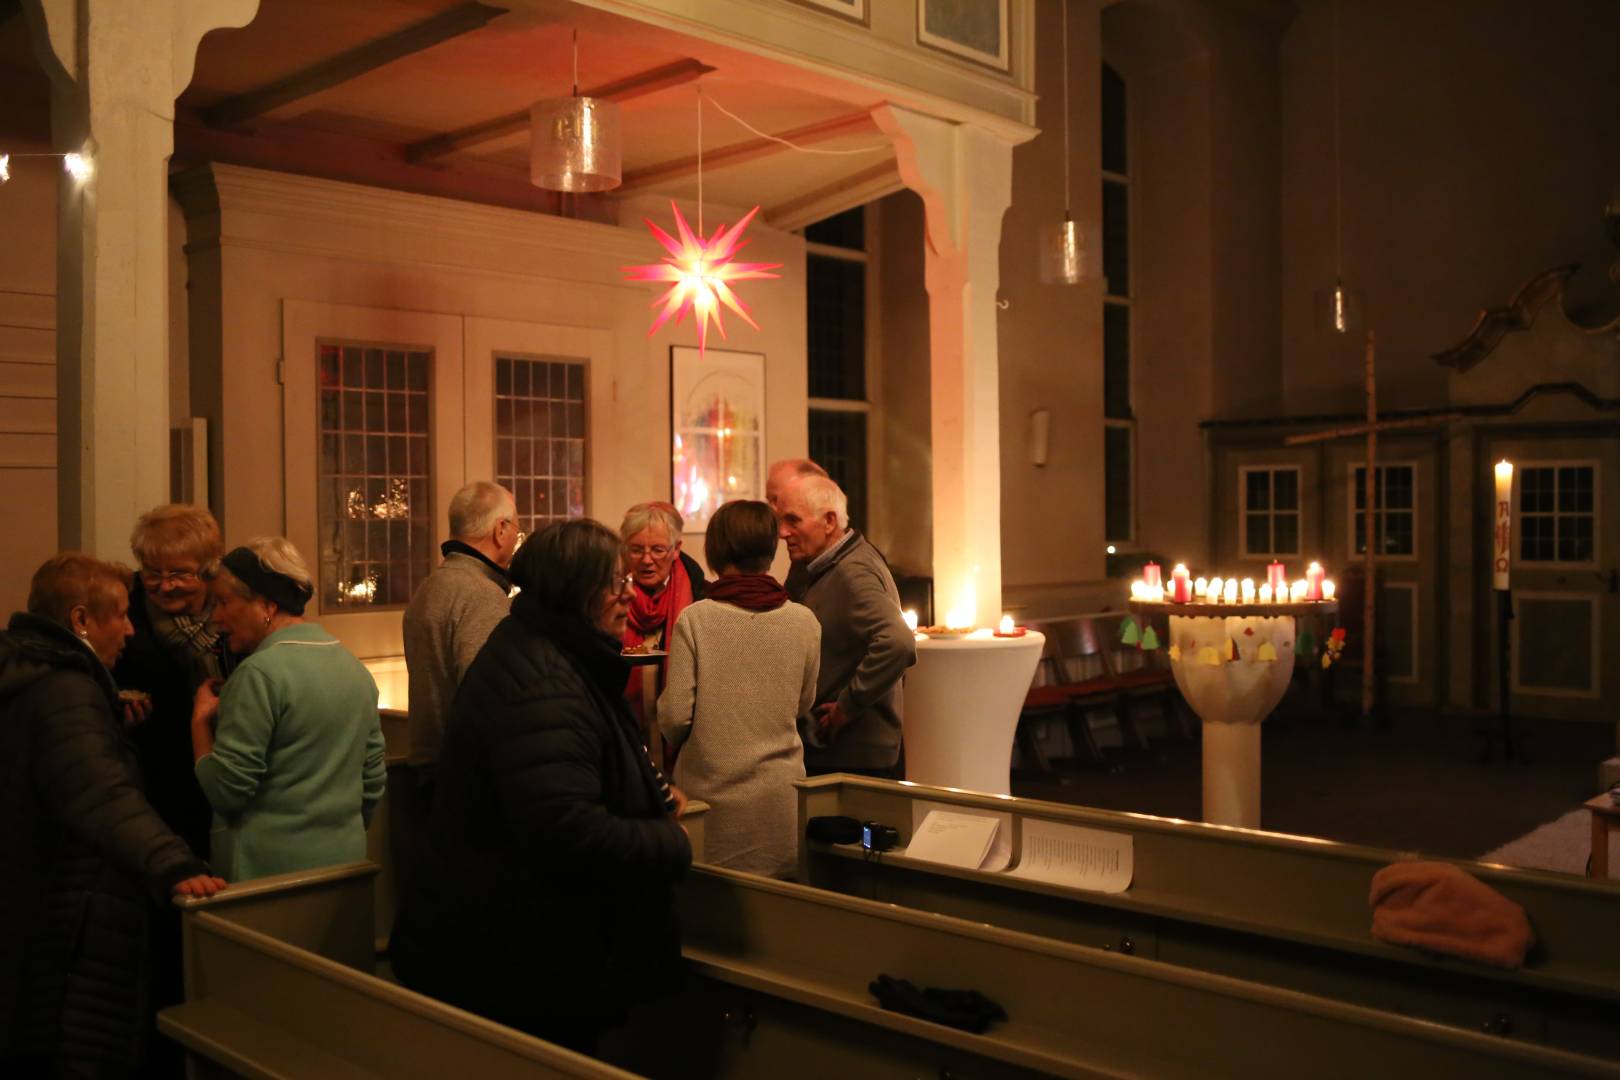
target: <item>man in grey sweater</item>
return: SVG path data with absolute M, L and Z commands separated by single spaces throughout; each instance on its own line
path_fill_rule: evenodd
M 509 612 L 507 569 L 516 550 L 519 536 L 514 498 L 504 487 L 482 480 L 462 488 L 452 498 L 448 514 L 451 539 L 441 546 L 444 558 L 413 595 L 403 619 L 403 639 L 409 686 L 409 765 L 426 768 L 437 762 L 444 731 L 461 679 L 493 629 Z
M 902 619 L 898 591 L 886 563 L 872 545 L 848 526 L 847 499 L 837 484 L 822 475 L 792 477 L 782 488 L 776 508 L 794 572 L 790 577 L 792 598 L 808 606 L 821 624 L 821 663 L 812 715 L 803 719 L 806 772 L 811 775 L 839 771 L 897 778 L 901 742 L 902 676 L 916 660 L 915 638 Z

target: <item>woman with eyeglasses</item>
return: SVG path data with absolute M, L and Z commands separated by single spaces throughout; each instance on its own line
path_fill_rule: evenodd
M 231 673 L 235 661 L 210 622 L 212 599 L 200 572 L 223 552 L 221 531 L 213 515 L 203 506 L 165 503 L 138 518 L 129 541 L 138 569 L 129 583 L 129 618 L 134 631 L 111 673 L 126 700 L 122 707 L 145 781 L 147 799 L 162 820 L 200 856 L 208 859 L 213 810 L 194 773 L 190 718 L 197 688 Z M 165 907 L 153 918 L 150 956 L 152 1009 L 164 1007 L 183 1000 L 179 911 Z M 153 1036 L 154 1061 L 168 1064 L 177 1075 L 181 1065 L 175 1044 Z
M 139 569 L 129 584 L 130 620 L 135 631 L 112 673 L 128 701 L 125 708 L 152 804 L 164 821 L 206 859 L 213 811 L 195 777 L 189 724 L 197 687 L 229 674 L 232 663 L 209 620 L 213 602 L 199 572 L 224 551 L 219 526 L 207 508 L 184 504 L 164 504 L 139 517 L 129 542 Z
M 676 621 L 688 606 L 703 598 L 707 585 L 701 566 L 680 549 L 684 520 L 675 506 L 665 502 L 644 502 L 628 509 L 619 531 L 632 584 L 623 643 L 627 651 L 667 650 Z M 626 691 L 633 713 L 644 731 L 650 731 L 656 720 L 656 693 L 651 701 L 642 701 L 644 680 L 639 672 L 629 680 Z M 662 693 L 667 673 L 667 665 L 657 666 L 656 690 Z M 672 764 L 673 757 L 666 755 L 665 766 Z
M 0 867 L 0 1060 L 0 1077 L 133 1075 L 141 1064 L 144 1024 L 150 1024 L 147 935 L 153 913 L 168 907 L 172 896 L 210 896 L 226 885 L 157 815 L 143 793 L 141 771 L 123 719 L 111 670 L 131 633 L 127 568 L 73 552 L 56 555 L 38 569 L 31 580 L 26 612 L 14 614 L 0 640 Z
M 190 724 L 196 775 L 215 812 L 211 859 L 232 882 L 360 860 L 366 858 L 366 830 L 386 784 L 384 745 L 378 713 L 378 690 L 368 670 L 328 631 L 303 616 L 314 586 L 301 554 L 283 537 L 260 537 L 230 551 L 202 571 L 213 598 L 212 622 L 242 661 L 222 686 L 206 682 L 197 692 Z
M 691 862 L 691 849 L 668 788 L 651 762 L 622 692 L 631 668 L 620 652 L 632 587 L 624 577 L 620 538 L 596 521 L 577 519 L 550 524 L 520 547 L 510 569 L 520 593 L 469 669 L 458 691 L 440 755 L 426 864 L 407 886 L 389 950 L 394 970 L 405 986 L 584 1053 L 592 1052 L 603 1029 L 622 1022 L 628 1006 L 670 988 L 679 969 L 679 945 L 672 886 Z

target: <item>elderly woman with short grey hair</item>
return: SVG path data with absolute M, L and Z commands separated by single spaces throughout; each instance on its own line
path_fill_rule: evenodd
M 678 617 L 688 604 L 703 598 L 707 583 L 700 565 L 681 550 L 684 519 L 673 505 L 663 502 L 646 502 L 629 508 L 620 527 L 626 562 L 633 584 L 625 641 L 627 647 L 643 646 L 663 648 Z
M 214 602 L 212 619 L 234 652 L 246 657 L 221 687 L 209 682 L 198 689 L 191 722 L 196 775 L 215 812 L 212 861 L 233 881 L 365 859 L 365 831 L 385 786 L 384 744 L 377 709 L 378 691 L 368 670 L 326 630 L 303 617 L 314 587 L 302 557 L 284 537 L 257 538 L 227 553 L 204 571 Z

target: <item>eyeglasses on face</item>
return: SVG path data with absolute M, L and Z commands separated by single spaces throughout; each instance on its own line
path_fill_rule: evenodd
M 611 587 L 615 597 L 621 597 L 627 595 L 632 591 L 634 584 L 634 579 L 633 575 L 627 575 L 620 579 L 616 579 Z
M 159 587 L 165 584 L 170 584 L 180 586 L 188 586 L 198 581 L 198 572 L 194 570 L 158 571 L 143 567 L 139 575 L 143 583 L 150 587 Z
M 661 560 L 668 556 L 673 549 L 670 545 L 626 545 L 625 552 L 633 560 L 639 560 L 649 555 L 655 560 Z

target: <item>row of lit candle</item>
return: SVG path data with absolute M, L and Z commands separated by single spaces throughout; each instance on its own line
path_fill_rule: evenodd
M 951 631 L 961 633 L 970 633 L 974 636 L 1023 637 L 1028 632 L 1026 627 L 1016 625 L 1015 621 L 1010 614 L 1003 614 L 996 630 L 973 630 L 967 627 L 959 627 L 947 624 Z M 909 629 L 916 635 L 919 630 L 919 617 L 916 609 L 905 609 L 902 613 L 903 620 Z
M 1190 581 L 1186 565 L 1178 564 L 1173 568 L 1169 587 L 1164 586 L 1158 565 L 1150 562 L 1144 566 L 1143 578 L 1131 583 L 1131 598 L 1138 601 L 1187 603 L 1194 602 L 1236 604 L 1330 601 L 1336 598 L 1336 584 L 1326 577 L 1320 564 L 1312 562 L 1305 577 L 1288 584 L 1283 564 L 1275 563 L 1268 565 L 1268 581 L 1257 586 L 1253 579 L 1220 578 L 1197 578 Z

